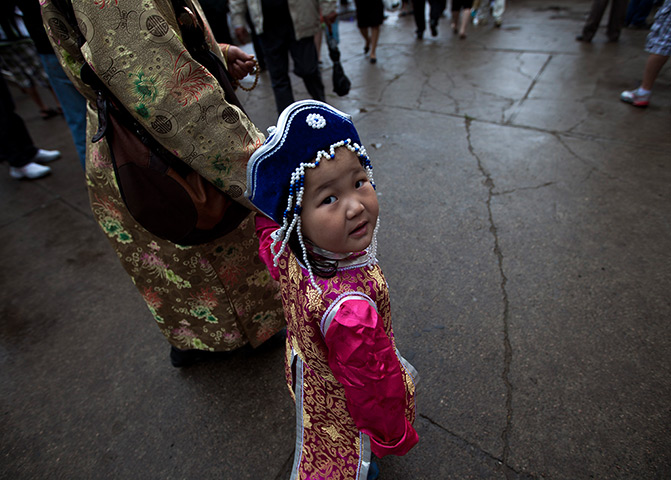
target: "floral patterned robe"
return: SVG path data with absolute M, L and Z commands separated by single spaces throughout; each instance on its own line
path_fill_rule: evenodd
M 45 26 L 66 73 L 87 99 L 87 138 L 91 138 L 98 127 L 95 92 L 80 80 L 79 73 L 83 62 L 88 62 L 114 94 L 157 140 L 238 202 L 249 205 L 244 196 L 247 162 L 251 153 L 265 138 L 240 109 L 227 103 L 216 79 L 191 57 L 183 44 L 170 0 L 72 0 L 79 27 L 86 41 L 79 49 L 76 35 L 51 0 L 40 0 Z M 282 328 L 285 323 L 277 286 L 258 257 L 258 246 L 252 214 L 233 232 L 209 244 L 186 247 L 155 237 L 137 224 L 122 201 L 113 171 L 107 141 L 87 144 L 86 178 L 92 209 L 95 217 L 148 306 L 160 329 L 172 345 L 182 349 L 231 350 L 248 343 L 257 346 Z M 224 58 L 208 28 L 207 37 L 212 51 Z

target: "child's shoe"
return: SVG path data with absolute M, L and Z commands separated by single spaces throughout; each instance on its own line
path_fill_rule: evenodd
M 379 476 L 379 468 L 376 462 L 372 460 L 368 471 L 367 480 L 376 480 Z
M 628 91 L 624 91 L 621 93 L 620 98 L 623 102 L 628 103 L 634 106 L 644 108 L 648 106 L 651 92 L 644 93 L 640 93 L 638 89 Z

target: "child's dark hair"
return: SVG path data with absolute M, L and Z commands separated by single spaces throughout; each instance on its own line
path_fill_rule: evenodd
M 328 259 L 320 257 L 318 258 L 307 248 L 305 258 L 310 265 L 314 274 L 323 278 L 331 278 L 335 276 L 337 272 L 338 262 L 337 260 Z M 301 244 L 299 240 L 297 231 L 294 229 L 291 233 L 288 244 L 291 250 L 298 259 L 302 252 Z M 304 237 L 303 239 L 304 243 L 310 244 L 310 241 Z M 288 222 L 291 222 L 291 217 Z

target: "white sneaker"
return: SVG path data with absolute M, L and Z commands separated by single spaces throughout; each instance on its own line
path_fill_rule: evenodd
M 57 159 L 61 156 L 61 152 L 56 150 L 50 150 L 38 149 L 37 153 L 31 162 L 47 163 Z
M 30 179 L 35 179 L 43 177 L 51 173 L 51 168 L 49 167 L 37 164 L 37 163 L 32 162 L 22 167 L 10 167 L 9 173 L 11 178 L 17 179 L 21 179 L 25 178 Z

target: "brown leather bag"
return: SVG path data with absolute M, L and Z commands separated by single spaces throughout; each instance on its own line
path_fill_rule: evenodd
M 172 154 L 128 128 L 128 121 L 120 120 L 119 111 L 108 111 L 106 135 L 113 158 L 113 163 L 121 195 L 130 213 L 143 227 L 156 236 L 184 245 L 190 245 L 206 243 L 224 235 L 235 229 L 249 213 L 248 209 L 236 202 Z

